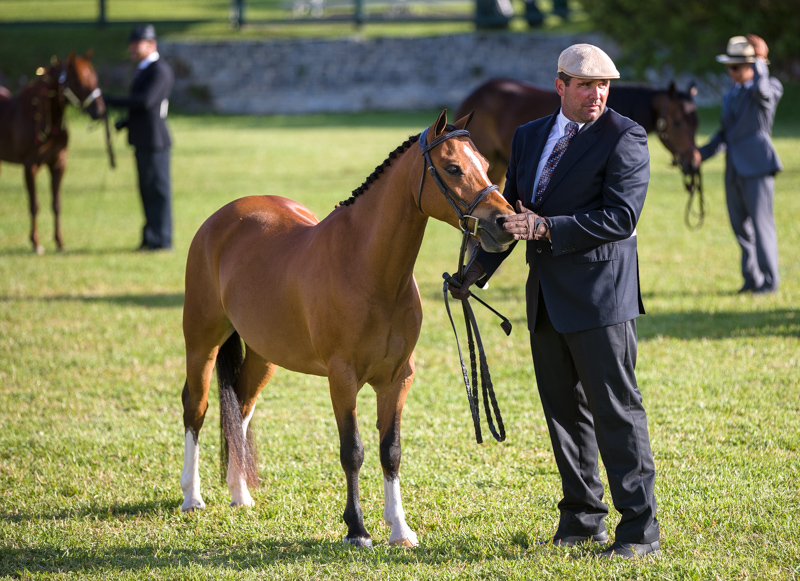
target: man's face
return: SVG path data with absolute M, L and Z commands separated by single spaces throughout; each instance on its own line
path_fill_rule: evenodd
M 728 72 L 731 79 L 734 83 L 742 84 L 750 80 L 754 75 L 754 71 L 752 65 L 748 63 L 733 64 L 733 63 L 728 65 Z
M 596 120 L 604 112 L 610 86 L 610 81 L 606 79 L 601 80 L 593 79 L 572 78 L 568 86 L 561 78 L 556 78 L 556 89 L 561 98 L 562 111 L 569 120 L 580 123 L 584 123 Z
M 156 42 L 149 40 L 141 40 L 139 41 L 133 41 L 129 43 L 128 49 L 130 60 L 137 64 L 156 50 Z

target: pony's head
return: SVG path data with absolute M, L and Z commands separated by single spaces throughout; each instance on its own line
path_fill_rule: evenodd
M 421 134 L 418 142 L 425 162 L 416 201 L 419 208 L 426 214 L 468 232 L 480 241 L 481 247 L 490 252 L 499 252 L 504 250 L 514 241 L 513 237 L 502 228 L 503 220 L 516 212 L 500 194 L 498 188 L 492 184 L 487 174 L 489 164 L 470 139 L 466 130 L 472 115 L 465 116 L 452 125 L 448 125 L 445 109 L 433 124 Z
M 102 93 L 98 85 L 97 73 L 91 63 L 92 50 L 91 49 L 83 56 L 77 56 L 74 51 L 70 53 L 67 59 L 62 65 L 59 75 L 59 84 L 69 102 L 88 114 L 94 119 L 100 119 L 106 115 L 106 106 L 102 97 Z
M 678 91 L 673 81 L 662 98 L 659 115 L 656 123 L 656 127 L 660 139 L 666 148 L 672 153 L 675 165 L 679 165 L 685 175 L 699 174 L 699 167 L 693 160 L 692 154 L 695 148 L 695 136 L 699 123 L 696 104 L 693 97 L 698 93 L 693 83 L 686 92 Z

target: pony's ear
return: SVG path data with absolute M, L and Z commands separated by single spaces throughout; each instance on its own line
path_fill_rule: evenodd
M 440 114 L 433 126 L 433 132 L 434 138 L 442 134 L 447 124 L 447 111 L 445 108 Z
M 668 95 L 670 98 L 674 98 L 676 94 L 677 90 L 674 81 L 671 81 L 669 86 L 668 89 Z
M 91 49 L 88 49 L 84 56 L 85 59 L 89 60 L 92 58 L 93 54 L 93 48 L 89 48 Z
M 455 126 L 459 129 L 467 129 L 474 115 L 474 110 L 467 115 L 455 122 Z

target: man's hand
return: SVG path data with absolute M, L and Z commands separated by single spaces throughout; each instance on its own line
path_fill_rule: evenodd
M 756 57 L 762 58 L 766 60 L 768 53 L 768 47 L 765 41 L 761 38 L 755 35 L 751 34 L 746 36 L 748 41 L 753 47 Z
M 547 221 L 542 217 L 528 210 L 523 206 L 521 201 L 517 200 L 517 214 L 506 218 L 503 224 L 503 229 L 513 235 L 516 240 L 537 240 L 544 237 L 549 238 L 549 227 Z
M 448 288 L 452 297 L 458 300 L 463 300 L 472 295 L 468 288 L 477 282 L 477 281 L 485 272 L 482 266 L 478 262 L 473 261 L 466 273 L 460 287 L 456 287 L 451 284 Z

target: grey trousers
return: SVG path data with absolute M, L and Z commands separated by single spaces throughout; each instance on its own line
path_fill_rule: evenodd
M 752 178 L 748 178 L 738 175 L 732 164 L 727 162 L 725 176 L 726 198 L 731 225 L 741 250 L 741 269 L 745 287 L 752 289 L 763 287 L 769 289 L 777 289 L 779 283 L 777 234 L 773 209 L 774 187 L 774 176 L 770 175 Z

